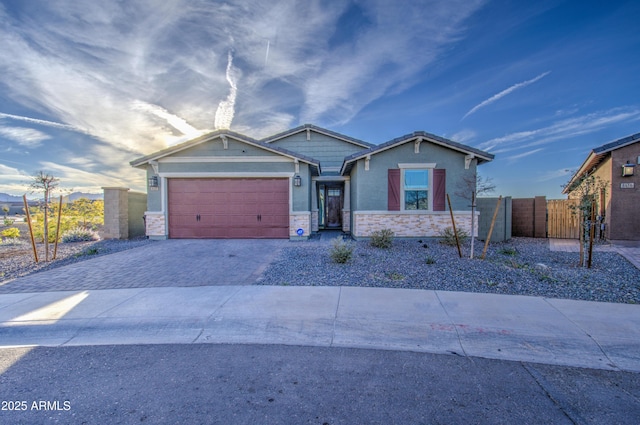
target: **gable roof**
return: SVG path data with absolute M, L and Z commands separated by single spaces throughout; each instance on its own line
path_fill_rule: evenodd
M 591 150 L 591 151 L 583 163 L 570 180 L 561 193 L 567 194 L 573 189 L 577 181 L 584 175 L 598 166 L 610 155 L 612 151 L 622 148 L 635 143 L 640 142 L 640 132 L 632 135 L 624 137 L 595 148 Z
M 265 143 L 272 143 L 276 141 L 304 131 L 311 131 L 331 137 L 364 148 L 370 148 L 376 146 L 370 143 L 357 139 L 310 124 L 305 124 L 292 129 L 291 129 L 260 140 Z
M 318 173 L 320 173 L 320 162 L 312 158 L 280 147 L 269 145 L 268 144 L 229 130 L 218 130 L 182 143 L 150 154 L 139 158 L 130 162 L 130 165 L 134 167 L 142 167 L 152 162 L 189 148 L 220 138 L 228 137 L 253 146 L 287 157 L 307 163 L 316 168 Z
M 341 171 L 341 175 L 348 174 L 356 161 L 409 142 L 414 142 L 418 140 L 430 142 L 468 155 L 472 155 L 478 159 L 478 164 L 490 161 L 494 159 L 494 155 L 472 147 L 422 131 L 417 131 L 391 140 L 382 144 L 374 146 L 366 150 L 355 153 L 345 158 Z

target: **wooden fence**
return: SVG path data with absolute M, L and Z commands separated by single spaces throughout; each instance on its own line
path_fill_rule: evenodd
M 576 200 L 547 200 L 547 238 L 575 239 L 579 239 L 579 215 L 571 207 L 576 205 Z

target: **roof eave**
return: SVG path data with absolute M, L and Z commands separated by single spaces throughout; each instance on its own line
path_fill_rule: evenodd
M 400 145 L 421 139 L 435 144 L 473 156 L 478 159 L 478 164 L 492 161 L 495 156 L 486 152 L 460 144 L 456 142 L 446 140 L 434 135 L 424 132 L 414 132 L 414 133 L 397 138 L 372 148 L 359 152 L 345 158 L 341 172 L 342 173 L 346 172 L 346 168 L 349 164 L 366 157 L 372 155 L 394 148 Z
M 151 162 L 181 151 L 205 142 L 213 140 L 218 137 L 225 136 L 233 138 L 241 142 L 249 144 L 268 151 L 300 161 L 304 162 L 316 167 L 320 173 L 320 166 L 319 161 L 309 157 L 301 155 L 283 148 L 273 147 L 261 142 L 231 131 L 217 131 L 185 142 L 179 145 L 173 146 L 153 153 L 129 162 L 131 166 L 137 168 L 142 168 Z
M 265 143 L 271 143 L 304 131 L 309 130 L 334 138 L 365 148 L 370 148 L 376 145 L 357 139 L 329 130 L 309 124 L 305 124 L 294 128 L 260 140 Z
M 574 174 L 569 181 L 565 186 L 562 191 L 563 194 L 567 194 L 571 192 L 574 188 L 577 182 L 580 178 L 591 170 L 598 166 L 602 161 L 602 159 L 610 154 L 611 151 L 607 151 L 603 153 L 596 153 L 595 150 L 592 150 L 587 157 L 583 163 Z

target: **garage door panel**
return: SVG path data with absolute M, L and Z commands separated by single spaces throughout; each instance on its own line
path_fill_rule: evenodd
M 168 179 L 169 223 L 169 237 L 174 238 L 288 238 L 289 228 L 289 179 Z M 196 215 L 201 218 L 196 221 Z

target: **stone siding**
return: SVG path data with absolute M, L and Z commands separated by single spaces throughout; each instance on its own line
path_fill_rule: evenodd
M 315 210 L 317 211 L 312 211 L 311 215 L 312 231 L 315 232 L 319 231 L 319 211 Z
M 354 212 L 354 228 L 352 232 L 354 237 L 370 237 L 372 232 L 386 228 L 392 230 L 396 237 L 437 237 L 444 228 L 452 227 L 450 212 L 444 212 L 440 213 L 434 212 L 422 214 L 410 213 L 360 212 Z M 471 234 L 471 212 L 454 212 L 454 216 L 457 229 L 462 229 Z M 478 220 L 476 219 L 475 233 L 477 236 L 477 226 Z M 476 218 L 480 214 L 476 213 Z
M 302 238 L 308 238 L 311 233 L 311 212 L 306 212 L 302 213 L 290 213 L 290 223 L 289 234 L 290 238 L 296 239 L 301 237 L 297 233 L 297 231 L 300 227 L 304 232 Z
M 347 233 L 351 230 L 350 228 L 351 214 L 350 210 L 342 210 L 342 231 Z
M 160 212 L 146 212 L 145 214 L 146 234 L 149 238 L 154 239 L 165 239 L 167 236 L 166 222 L 164 213 Z

